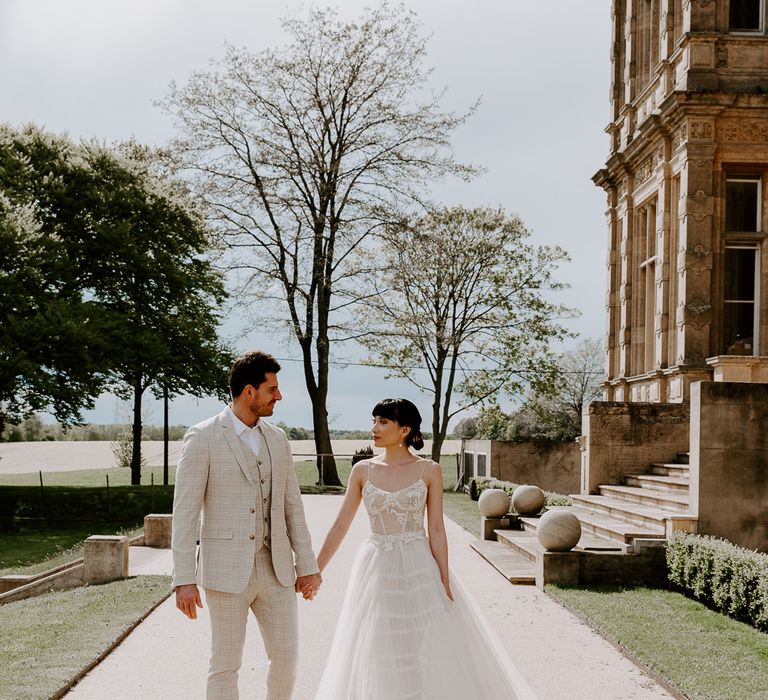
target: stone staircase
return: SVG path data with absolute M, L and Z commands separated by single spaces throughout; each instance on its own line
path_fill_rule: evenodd
M 689 470 L 687 453 L 679 453 L 672 462 L 650 464 L 648 472 L 625 474 L 621 485 L 600 485 L 597 494 L 572 495 L 573 506 L 563 506 L 579 518 L 583 534 L 573 551 L 564 556 L 580 557 L 578 565 L 570 563 L 572 576 L 574 565 L 578 567 L 579 582 L 587 582 L 594 578 L 599 582 L 635 580 L 639 577 L 658 578 L 659 572 L 645 569 L 656 569 L 663 558 L 663 546 L 670 533 L 677 530 L 695 531 L 696 521 L 688 512 Z M 541 585 L 558 579 L 554 563 L 558 553 L 549 553 L 540 545 L 536 536 L 538 517 L 517 517 L 518 529 L 495 530 L 496 541 L 479 541 L 472 547 L 512 582 Z M 552 559 L 551 566 L 544 563 L 545 559 Z

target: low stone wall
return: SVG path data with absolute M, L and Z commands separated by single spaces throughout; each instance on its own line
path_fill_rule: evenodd
M 62 590 L 89 584 L 98 584 L 120 579 L 128 576 L 129 543 L 143 543 L 144 535 L 130 539 L 125 536 L 91 536 L 85 541 L 84 557 L 34 575 L 12 575 L 0 577 L 0 605 L 44 594 L 56 590 Z
M 691 387 L 690 504 L 692 513 L 698 516 L 698 533 L 725 538 L 742 547 L 768 552 L 768 384 L 732 382 L 698 382 Z
M 521 442 L 486 440 L 464 440 L 462 447 L 462 464 L 468 454 L 485 455 L 486 471 L 485 476 L 520 484 L 533 484 L 545 490 L 567 494 L 577 492 L 580 484 L 580 450 L 577 442 L 537 442 L 531 441 Z
M 670 461 L 678 452 L 689 451 L 689 432 L 690 406 L 686 403 L 636 403 L 599 401 L 590 403 L 583 415 L 582 464 L 580 490 L 582 494 L 595 493 L 599 484 L 619 484 L 624 473 L 645 472 L 650 463 Z

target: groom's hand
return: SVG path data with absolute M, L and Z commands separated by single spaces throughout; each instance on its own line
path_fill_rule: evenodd
M 322 584 L 322 578 L 319 572 L 314 574 L 297 577 L 295 587 L 295 591 L 302 594 L 305 600 L 312 600 Z
M 176 607 L 189 618 L 193 620 L 197 619 L 197 607 L 202 608 L 203 606 L 197 585 L 194 584 L 178 585 L 175 590 L 176 598 Z

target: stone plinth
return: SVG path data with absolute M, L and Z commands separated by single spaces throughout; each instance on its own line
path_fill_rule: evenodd
M 94 535 L 86 539 L 84 549 L 84 584 L 95 584 L 104 583 L 120 579 L 128 576 L 129 545 L 127 536 L 110 536 Z
M 728 355 L 708 358 L 705 362 L 714 369 L 714 382 L 737 382 L 768 383 L 768 357 Z
M 147 514 L 144 519 L 144 546 L 160 548 L 171 548 L 172 521 L 172 514 Z
M 768 431 L 768 384 L 736 382 L 700 382 L 692 386 L 691 398 L 690 479 L 690 516 L 698 519 L 698 534 L 722 537 L 742 547 L 768 552 Z
M 496 541 L 497 537 L 494 530 L 511 529 L 513 520 L 510 516 L 496 517 L 491 517 L 481 516 L 481 539 L 486 540 Z

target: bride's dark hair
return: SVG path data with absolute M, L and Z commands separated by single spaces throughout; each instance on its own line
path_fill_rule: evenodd
M 417 451 L 424 447 L 424 440 L 420 429 L 422 418 L 416 406 L 407 399 L 398 398 L 396 399 L 385 399 L 376 404 L 372 412 L 373 416 L 395 421 L 401 426 L 409 427 L 411 429 L 406 438 L 406 445 L 414 447 Z

